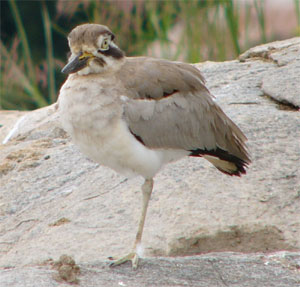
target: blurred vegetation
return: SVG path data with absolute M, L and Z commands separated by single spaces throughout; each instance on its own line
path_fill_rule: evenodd
M 202 0 L 145 1 L 125 0 L 112 1 L 106 0 L 81 0 L 31 1 L 1 0 L 1 4 L 0 81 L 0 109 L 34 109 L 56 102 L 58 89 L 66 77 L 59 72 L 66 62 L 68 49 L 66 37 L 73 27 L 86 22 L 106 24 L 115 34 L 119 45 L 128 56 L 152 54 L 157 44 L 162 56 L 173 60 L 182 60 L 194 63 L 206 60 L 222 61 L 234 58 L 251 46 L 277 39 L 272 37 L 267 38 L 265 20 L 264 1 Z M 259 39 L 251 40 L 249 36 L 253 19 L 253 10 L 259 29 Z M 294 0 L 298 26 L 291 32 L 291 36 L 300 35 L 300 15 L 299 0 Z

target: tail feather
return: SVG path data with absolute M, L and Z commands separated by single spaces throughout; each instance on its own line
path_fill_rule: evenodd
M 243 159 L 240 158 L 231 154 L 224 150 L 219 148 L 214 149 L 216 150 L 211 150 L 201 149 L 191 150 L 190 156 L 199 157 L 203 157 L 211 163 L 219 170 L 224 173 L 230 175 L 241 176 L 241 174 L 245 174 L 246 173 L 246 169 L 248 165 L 251 161 L 250 160 L 247 156 Z

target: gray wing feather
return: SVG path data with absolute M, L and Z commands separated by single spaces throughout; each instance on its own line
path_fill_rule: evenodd
M 124 103 L 124 118 L 131 132 L 140 138 L 147 147 L 154 148 L 159 148 L 193 150 L 197 149 L 210 150 L 216 149 L 217 147 L 229 152 L 236 156 L 247 159 L 247 154 L 244 143 L 246 138 L 240 130 L 223 112 L 213 100 L 212 97 L 204 84 L 204 80 L 200 72 L 194 67 L 188 64 L 158 60 L 149 58 L 133 58 L 122 71 L 135 76 L 129 77 L 123 82 L 128 92 L 127 99 Z M 121 79 L 125 74 L 119 75 Z
M 151 98 L 152 99 L 159 99 L 163 97 L 165 93 L 172 93 L 174 90 L 184 92 L 189 92 L 193 90 L 200 90 L 204 89 L 207 90 L 204 84 L 204 79 L 199 70 L 191 65 L 179 62 L 175 62 L 159 59 L 140 57 L 136 57 L 132 58 L 127 58 L 127 61 L 119 72 L 118 77 L 123 83 L 127 91 L 129 97 L 139 99 Z
M 124 106 L 124 117 L 131 131 L 135 134 L 141 137 L 146 146 L 153 148 L 165 148 L 184 149 L 189 150 L 199 148 L 204 148 L 211 149 L 215 147 L 215 138 L 214 133 L 210 132 L 211 129 L 209 120 L 204 118 L 204 111 L 200 101 L 196 99 L 198 96 L 189 95 L 189 102 L 183 95 L 179 93 L 170 97 L 162 99 L 158 101 L 150 100 L 137 100 L 129 99 Z

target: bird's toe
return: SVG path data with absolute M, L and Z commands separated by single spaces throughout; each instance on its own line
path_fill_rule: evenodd
M 120 265 L 129 261 L 131 261 L 133 270 L 134 269 L 137 269 L 138 265 L 139 258 L 136 252 L 131 252 L 125 256 L 119 257 L 108 257 L 108 259 L 112 261 L 109 265 L 110 267 L 114 267 Z

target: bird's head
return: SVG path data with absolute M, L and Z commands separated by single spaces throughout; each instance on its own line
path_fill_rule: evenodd
M 63 73 L 69 74 L 77 72 L 80 75 L 86 75 L 92 73 L 101 73 L 116 70 L 123 64 L 125 57 L 124 53 L 113 41 L 115 37 L 108 27 L 98 24 L 84 24 L 78 26 L 72 30 L 68 36 L 68 40 L 71 53 L 68 63 L 62 70 Z

